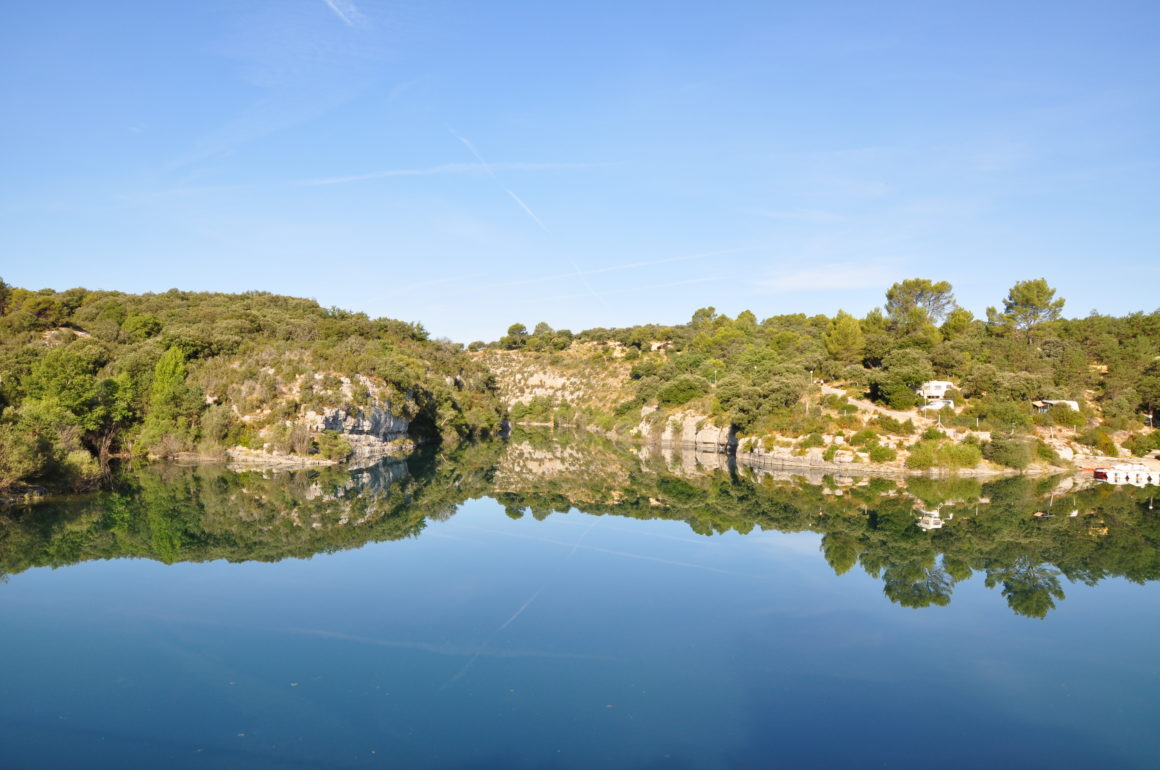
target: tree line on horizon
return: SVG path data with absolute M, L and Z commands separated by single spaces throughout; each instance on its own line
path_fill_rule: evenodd
M 816 379 L 846 383 L 881 405 L 904 411 L 926 403 L 915 391 L 928 380 L 950 380 L 958 386 L 950 396 L 966 408 L 947 418 L 951 424 L 989 429 L 1016 436 L 1007 449 L 1016 468 L 1030 460 L 1028 443 L 1017 437 L 1043 422 L 1079 430 L 1081 439 L 1108 451 L 1111 432 L 1143 428 L 1160 405 L 1160 311 L 1116 317 L 1095 313 L 1080 319 L 1063 318 L 1064 299 L 1042 278 L 1016 282 L 998 307 L 989 307 L 982 319 L 956 303 L 950 282 L 917 278 L 896 282 L 886 292 L 884 305 L 859 318 L 840 309 L 834 316 L 789 314 L 760 319 L 748 309 L 731 318 L 710 307 L 698 309 L 686 324 L 589 329 L 574 335 L 540 323 L 531 334 L 523 324 L 514 324 L 490 349 L 554 352 L 578 342 L 616 343 L 628 349 L 637 396 L 617 410 L 629 422 L 645 404 L 674 408 L 692 405 L 737 427 L 743 433 L 787 433 L 794 436 L 835 429 L 835 425 L 812 419 L 798 407 Z M 1063 406 L 1039 416 L 1029 402 L 1040 399 L 1068 399 L 1085 405 L 1078 414 Z M 1153 433 L 1135 438 L 1129 448 L 1141 453 L 1160 446 Z M 830 404 L 839 414 L 845 407 L 836 402 Z

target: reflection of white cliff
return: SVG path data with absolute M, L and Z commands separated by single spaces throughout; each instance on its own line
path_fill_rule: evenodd
M 307 500 L 321 499 L 330 501 L 365 495 L 374 497 L 389 496 L 392 487 L 408 475 L 408 468 L 403 460 L 388 458 L 371 465 L 350 469 L 343 482 L 336 484 L 332 482 L 326 484 L 316 481 L 308 487 L 304 495 Z

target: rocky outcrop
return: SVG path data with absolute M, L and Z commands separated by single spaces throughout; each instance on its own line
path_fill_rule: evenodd
M 707 417 L 696 413 L 680 412 L 669 415 L 662 423 L 650 418 L 656 410 L 646 406 L 642 411 L 642 420 L 633 433 L 648 441 L 668 445 L 692 448 L 698 451 L 712 451 L 724 453 L 735 452 L 738 442 L 735 430 L 731 427 L 721 427 L 711 423 Z
M 340 408 L 326 408 L 319 411 L 307 411 L 302 419 L 303 423 L 313 431 L 319 432 L 327 430 L 338 432 L 347 436 L 367 436 L 386 442 L 406 436 L 409 428 L 409 421 L 402 417 L 393 415 L 390 410 L 391 405 L 389 401 L 386 408 L 375 406 L 360 409 L 356 412 Z
M 314 432 L 333 431 L 340 433 L 352 448 L 351 465 L 358 467 L 374 463 L 384 458 L 401 456 L 414 450 L 414 442 L 406 435 L 410 425 L 408 419 L 392 414 L 390 401 L 386 407 L 372 406 L 355 412 L 340 408 L 327 408 L 320 411 L 307 411 L 301 422 Z

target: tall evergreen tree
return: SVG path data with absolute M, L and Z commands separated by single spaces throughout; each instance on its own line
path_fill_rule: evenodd
M 852 363 L 860 359 L 865 348 L 865 339 L 858 319 L 840 309 L 835 318 L 831 320 L 827 329 L 823 334 L 823 342 L 830 356 L 845 363 Z

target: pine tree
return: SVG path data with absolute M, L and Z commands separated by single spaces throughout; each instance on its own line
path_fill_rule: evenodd
M 853 363 L 860 358 L 865 347 L 865 340 L 860 323 L 857 319 L 843 310 L 839 310 L 838 314 L 830 323 L 827 329 L 823 334 L 823 341 L 830 356 L 845 363 Z

